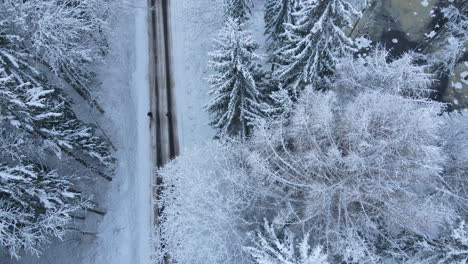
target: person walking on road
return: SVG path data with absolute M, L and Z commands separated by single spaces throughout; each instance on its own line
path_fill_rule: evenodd
M 153 120 L 153 113 L 152 112 L 148 112 L 147 115 L 148 116 L 150 120 L 149 126 L 151 129 L 151 125 Z

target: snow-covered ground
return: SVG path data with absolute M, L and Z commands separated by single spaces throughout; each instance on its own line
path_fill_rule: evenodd
M 208 59 L 207 52 L 210 51 L 212 41 L 221 25 L 222 14 L 222 10 L 221 6 L 222 0 L 201 0 L 197 1 L 177 0 L 172 0 L 171 7 L 173 40 L 174 64 L 173 64 L 179 141 L 181 151 L 191 148 L 198 144 L 201 144 L 212 137 L 214 133 L 208 124 L 209 120 L 208 115 L 203 109 L 203 105 L 207 103 L 209 99 L 207 94 L 209 89 L 208 83 L 204 79 L 207 75 L 208 70 L 207 63 Z
M 86 221 L 76 220 L 76 224 L 82 230 L 98 234 L 94 236 L 86 236 L 79 234 L 71 234 L 62 241 L 54 241 L 45 247 L 42 257 L 26 256 L 19 261 L 13 260 L 6 256 L 0 256 L 0 264 L 22 263 L 27 264 L 143 264 L 150 263 L 150 246 L 149 241 L 151 230 L 152 214 L 151 199 L 152 169 L 150 153 L 148 122 L 146 115 L 149 106 L 147 72 L 148 60 L 147 17 L 146 0 L 134 0 L 126 9 L 126 14 L 121 14 L 113 27 L 115 33 L 112 37 L 112 53 L 107 60 L 107 64 L 101 68 L 100 77 L 104 88 L 99 95 L 99 100 L 106 109 L 105 117 L 94 117 L 101 120 L 101 124 L 117 146 L 118 167 L 112 183 L 97 178 L 94 186 L 89 186 L 90 192 L 95 194 L 95 199 L 99 204 L 99 208 L 108 212 L 104 217 L 88 213 Z

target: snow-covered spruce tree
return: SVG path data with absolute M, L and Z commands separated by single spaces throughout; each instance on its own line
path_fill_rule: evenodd
M 239 136 L 242 140 L 251 134 L 252 122 L 261 116 L 261 102 L 259 102 L 260 92 L 258 84 L 263 74 L 257 60 L 261 59 L 255 52 L 259 45 L 253 40 L 250 32 L 243 29 L 243 24 L 239 24 L 237 20 L 228 19 L 217 40 L 216 39 L 215 50 L 209 54 L 211 57 L 210 66 L 217 73 L 209 77 L 209 82 L 212 86 L 209 94 L 213 97 L 205 108 L 211 115 L 211 124 L 217 131 L 218 137 L 228 137 Z
M 103 165 L 111 169 L 113 161 L 107 142 L 98 136 L 92 128 L 78 120 L 72 109 L 71 102 L 65 96 L 61 89 L 49 83 L 36 68 L 30 66 L 35 60 L 34 56 L 22 50 L 24 40 L 21 36 L 12 34 L 2 34 L 0 38 L 3 44 L 0 48 L 0 62 L 2 67 L 0 73 L 4 77 L 0 81 L 3 91 L 1 100 L 5 100 L 2 110 L 5 117 L 14 123 L 16 127 L 41 138 L 45 148 L 51 149 L 60 157 L 62 150 L 81 155 L 96 165 Z M 7 28 L 15 26 L 6 21 Z
M 255 260 L 259 264 L 328 264 L 327 255 L 323 253 L 322 249 L 319 245 L 312 250 L 309 244 L 309 234 L 306 234 L 302 240 L 297 244 L 294 233 L 283 227 L 282 230 L 276 230 L 275 225 L 269 224 L 266 219 L 262 231 L 257 231 L 254 240 L 254 246 L 246 247 L 244 248 Z
M 447 232 L 461 216 L 452 200 L 453 194 L 442 177 L 447 157 L 440 143 L 440 136 L 444 119 L 440 114 L 443 108 L 442 104 L 424 99 L 419 91 L 430 82 L 423 66 L 393 61 L 394 65 L 406 65 L 406 69 L 401 70 L 389 65 L 387 61 L 371 58 L 342 64 L 367 71 L 352 71 L 341 65 L 337 73 L 337 86 L 325 93 L 309 89 L 302 95 L 290 118 L 267 119 L 257 130 L 251 143 L 252 155 L 250 167 L 255 169 L 252 174 L 266 175 L 270 181 L 282 186 L 282 190 L 272 195 L 272 199 L 288 199 L 293 207 L 289 223 L 310 231 L 313 243 L 323 245 L 332 263 L 380 263 L 387 258 L 392 258 L 399 264 L 411 257 L 410 244 L 400 243 L 402 238 L 421 237 L 428 243 L 437 239 L 437 235 Z M 371 75 L 376 68 L 381 72 L 383 82 L 379 84 L 377 78 L 370 82 L 371 89 L 365 89 L 368 84 L 366 76 Z M 392 78 L 400 71 L 409 75 L 402 79 Z M 340 91 L 356 89 L 342 96 Z M 368 63 L 385 64 L 368 66 Z
M 301 2 L 300 10 L 294 13 L 295 24 L 285 24 L 285 31 L 284 36 L 286 44 L 278 50 L 275 59 L 279 67 L 275 70 L 275 76 L 289 91 L 291 97 L 297 99 L 301 90 L 307 85 L 317 85 L 322 79 L 331 76 L 335 71 L 335 65 L 337 58 L 347 53 L 356 51 L 352 39 L 349 38 L 343 30 L 348 27 L 352 27 L 353 20 L 360 15 L 347 0 L 305 0 Z
M 41 148 L 51 150 L 60 158 L 65 151 L 67 155 L 72 155 L 83 163 L 96 166 L 104 166 L 110 173 L 113 169 L 113 159 L 109 145 L 106 141 L 96 135 L 94 130 L 77 119 L 68 100 L 64 96 L 60 90 L 51 86 L 44 88 L 48 83 L 39 76 L 37 71 L 29 65 L 29 55 L 14 50 L 18 47 L 9 38 L 17 38 L 13 36 L 1 36 L 4 45 L 0 49 L 0 100 L 1 104 L 0 113 L 3 122 L 8 122 L 20 133 L 26 132 L 41 143 Z
M 52 237 L 61 238 L 65 233 L 71 220 L 70 214 L 92 206 L 81 199 L 80 194 L 72 190 L 71 176 L 51 170 L 40 165 L 41 157 L 45 156 L 47 151 L 59 151 L 59 144 L 67 144 L 67 138 L 60 138 L 62 131 L 55 127 L 53 122 L 38 125 L 37 122 L 51 121 L 60 114 L 46 111 L 48 101 L 45 97 L 52 91 L 33 86 L 28 82 L 19 83 L 16 74 L 20 74 L 20 69 L 6 70 L 7 64 L 2 63 L 6 60 L 4 49 L 0 49 L 0 64 L 0 123 L 1 127 L 0 136 L 0 195 L 0 247 L 6 248 L 13 257 L 19 258 L 22 250 L 36 255 L 40 253 L 41 246 Z M 13 58 L 13 54 L 8 54 L 8 59 L 18 64 L 23 62 Z M 45 138 L 37 133 L 49 133 Z M 73 142 L 70 146 L 80 144 L 80 142 Z M 35 108 L 43 110 L 38 112 Z
M 224 0 L 224 7 L 226 19 L 231 19 L 236 20 L 240 23 L 242 23 L 246 22 L 251 14 L 251 9 L 254 5 L 253 0 Z
M 72 184 L 69 178 L 63 176 L 54 171 L 48 171 L 34 163 L 12 165 L 0 164 L 0 247 L 7 249 L 12 257 L 20 258 L 20 252 L 24 251 L 39 256 L 41 247 L 52 237 L 62 238 L 66 232 L 72 219 L 72 215 L 86 207 L 90 207 L 89 203 L 81 198 L 80 194 L 72 189 Z
M 71 171 L 59 162 L 64 160 L 64 152 L 83 165 L 95 166 L 101 171 L 112 172 L 113 160 L 107 143 L 97 135 L 92 129 L 76 118 L 69 101 L 60 90 L 48 83 L 40 72 L 32 66 L 36 62 L 34 56 L 24 49 L 25 39 L 20 35 L 14 35 L 18 24 L 1 16 L 0 47 L 0 165 L 0 247 L 6 247 L 13 257 L 20 257 L 19 252 L 24 250 L 34 254 L 40 254 L 41 245 L 53 237 L 61 238 L 68 229 L 72 213 L 91 206 L 78 192 L 73 190 L 72 176 L 64 171 Z
M 279 48 L 283 46 L 284 38 L 285 28 L 284 24 L 293 24 L 293 12 L 295 11 L 295 7 L 298 2 L 297 0 L 268 0 L 265 5 L 265 12 L 264 16 L 265 24 L 265 35 L 267 35 L 267 49 L 273 52 L 277 51 Z

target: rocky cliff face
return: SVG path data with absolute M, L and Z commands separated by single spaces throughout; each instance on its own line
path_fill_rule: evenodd
M 375 42 L 379 41 L 391 50 L 392 55 L 398 56 L 405 52 L 413 50 L 428 54 L 435 52 L 446 44 L 447 39 L 436 40 L 436 36 L 444 30 L 444 19 L 441 10 L 449 4 L 454 3 L 460 5 L 466 5 L 468 1 L 458 0 L 375 0 L 369 8 L 365 11 L 364 16 L 359 22 L 353 34 L 366 36 Z M 434 87 L 438 92 L 435 98 L 442 101 L 450 104 L 452 109 L 468 108 L 468 64 L 466 54 L 459 59 L 452 74 L 440 75 Z

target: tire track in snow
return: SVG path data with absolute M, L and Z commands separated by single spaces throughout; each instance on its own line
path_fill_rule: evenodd
M 179 146 L 177 134 L 177 123 L 175 109 L 175 101 L 173 88 L 172 59 L 171 47 L 172 49 L 170 26 L 170 0 L 149 0 L 149 6 L 152 6 L 151 14 L 149 18 L 150 58 L 150 90 L 151 112 L 153 112 L 153 118 L 151 126 L 153 147 L 155 164 L 158 168 L 164 165 L 179 154 Z
M 162 167 L 179 154 L 179 144 L 177 130 L 177 125 L 172 66 L 172 45 L 170 21 L 170 0 L 148 0 L 148 4 L 151 8 L 151 13 L 149 17 L 149 49 L 150 62 L 149 71 L 150 103 L 153 116 L 150 127 L 151 132 L 152 154 L 152 159 L 156 168 Z M 159 199 L 159 187 L 162 183 L 161 178 L 155 175 L 153 190 L 153 196 L 155 200 Z M 154 208 L 154 213 L 153 224 L 157 226 L 160 213 L 157 208 Z

